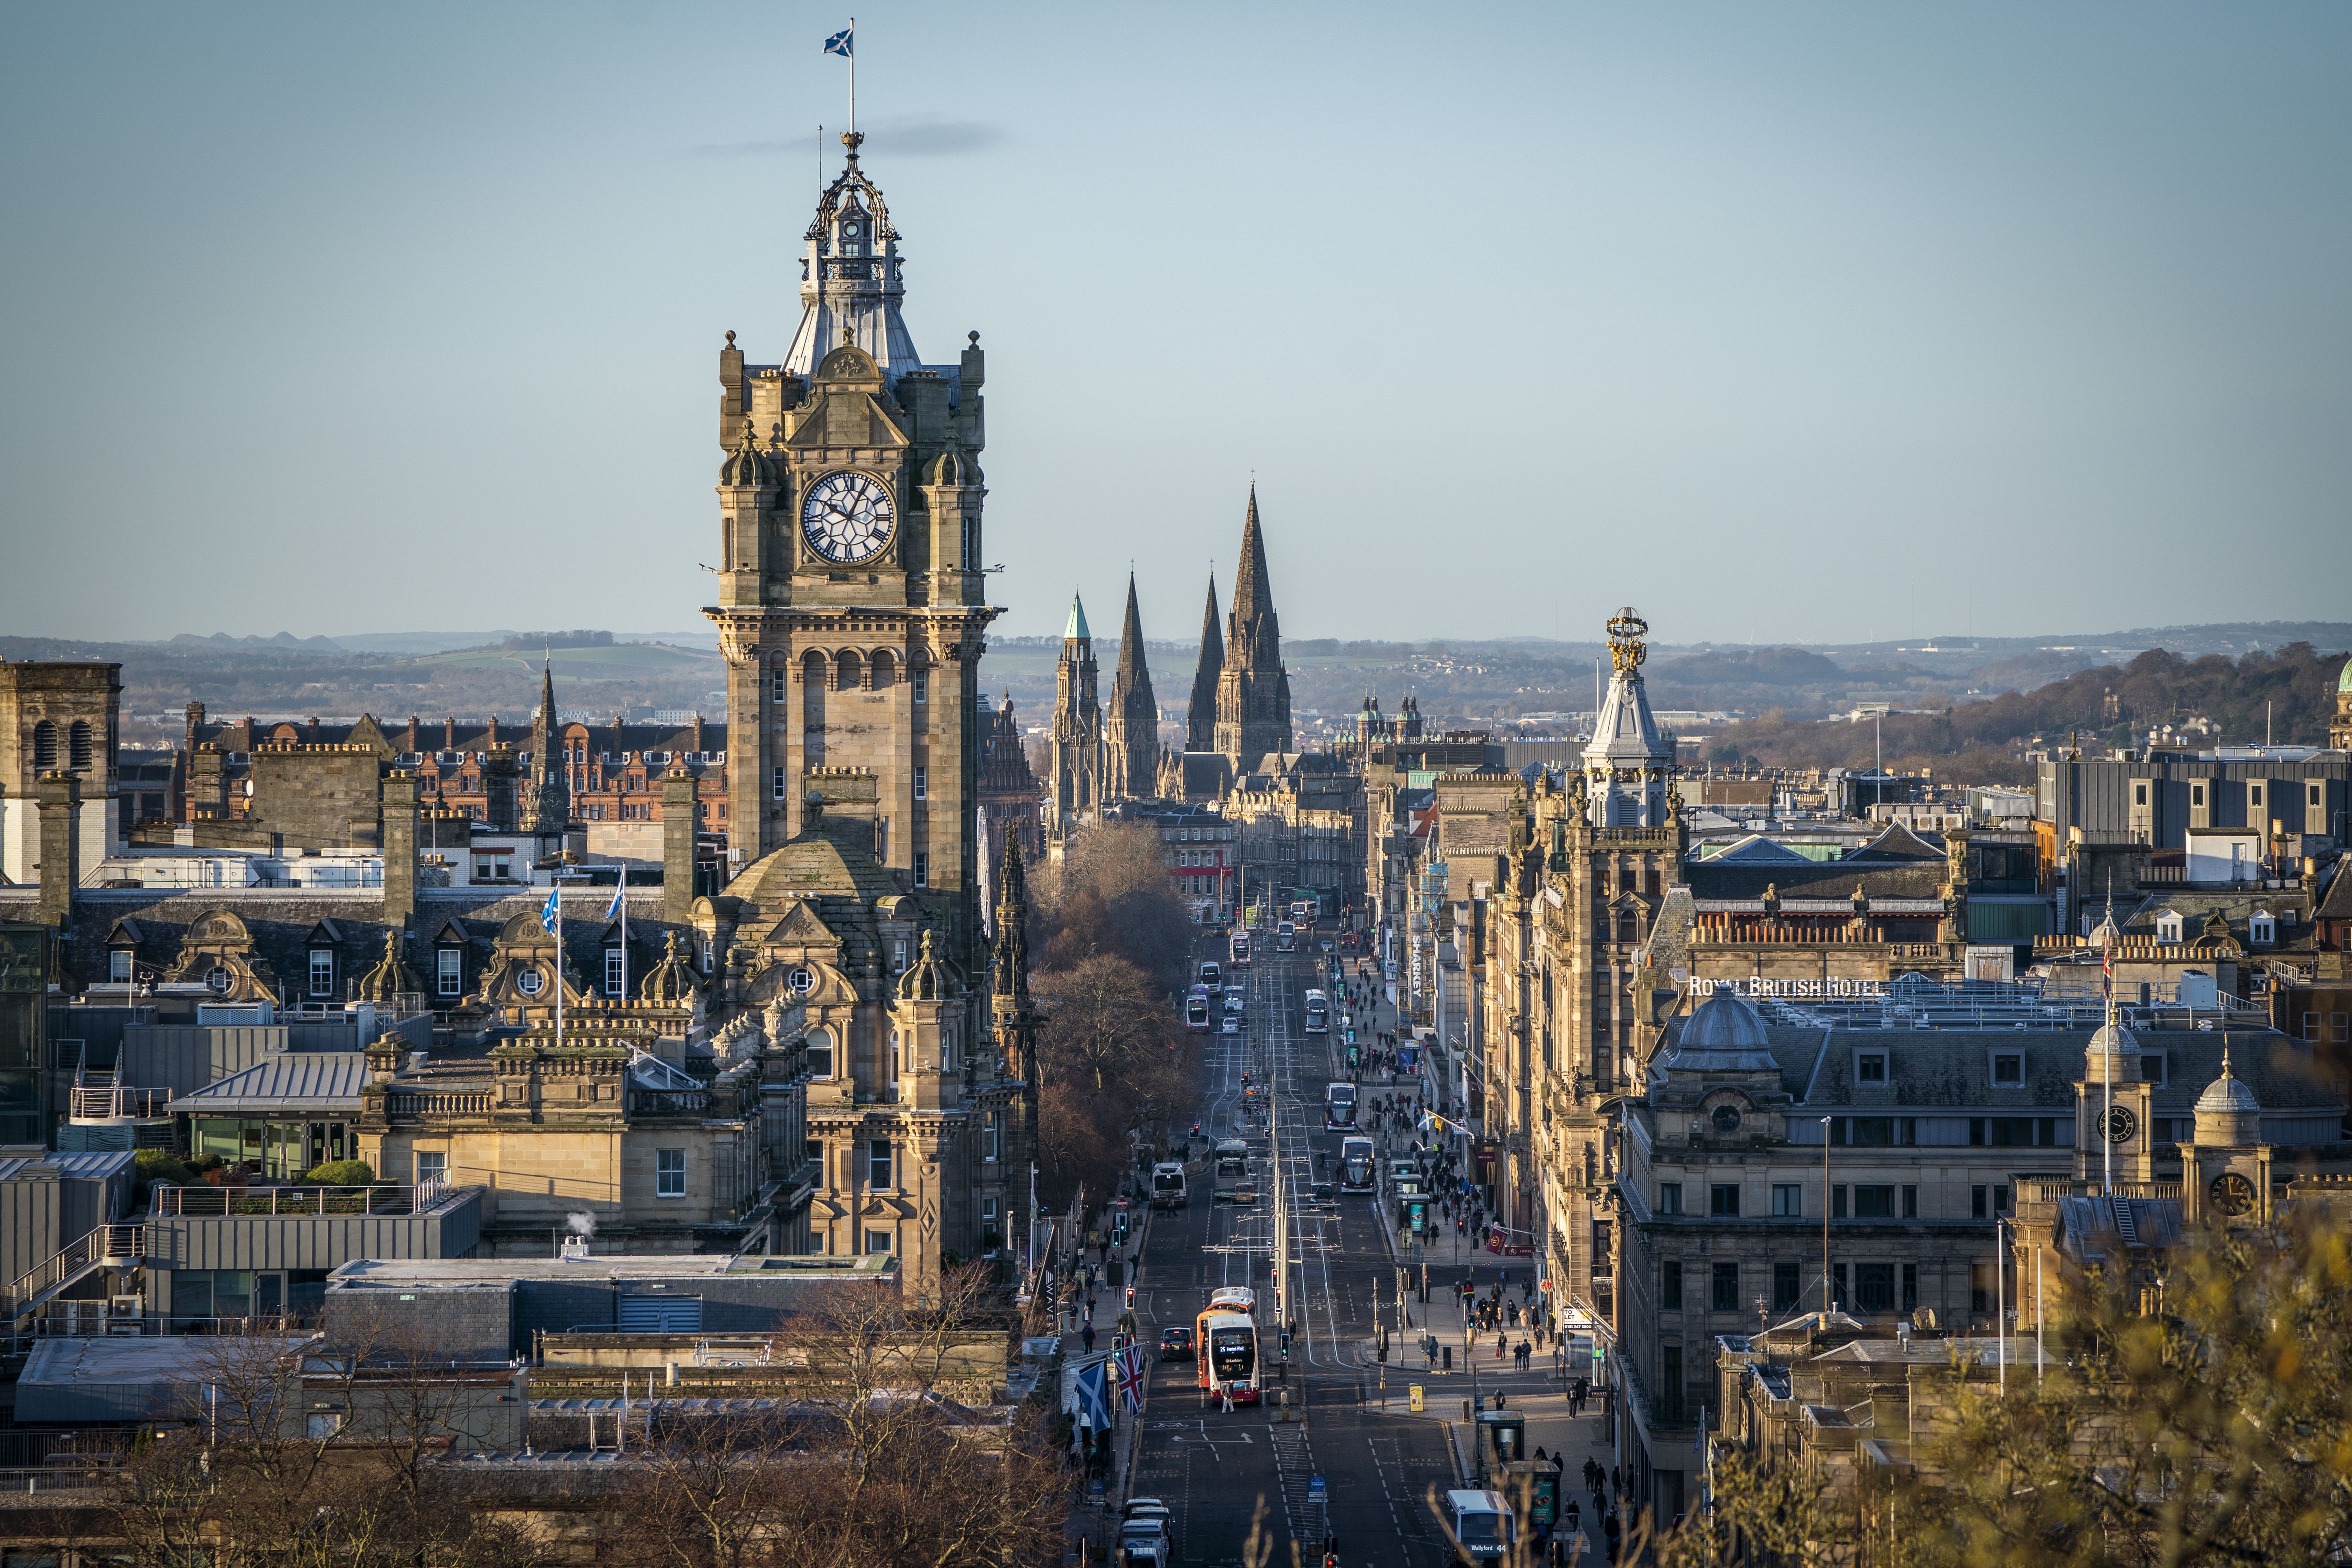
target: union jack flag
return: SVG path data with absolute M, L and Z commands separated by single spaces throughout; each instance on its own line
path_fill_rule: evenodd
M 1130 1413 L 1139 1411 L 1143 1398 L 1147 1369 L 1145 1350 L 1139 1344 L 1130 1346 L 1120 1352 L 1116 1359 L 1118 1384 L 1126 1409 Z

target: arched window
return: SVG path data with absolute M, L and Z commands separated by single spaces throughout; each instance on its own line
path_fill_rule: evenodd
M 859 689 L 863 684 L 863 661 L 856 650 L 844 650 L 839 654 L 836 663 L 836 688 L 845 690 Z
M 871 686 L 876 690 L 886 690 L 892 686 L 895 677 L 895 661 L 892 655 L 887 650 L 878 650 L 873 655 L 871 666 Z
M 90 725 L 85 721 L 78 720 L 72 722 L 68 730 L 68 766 L 75 771 L 86 770 L 90 766 L 92 752 Z
M 56 726 L 50 721 L 43 719 L 35 725 L 33 734 L 33 761 L 36 768 L 54 768 L 57 763 L 58 746 Z

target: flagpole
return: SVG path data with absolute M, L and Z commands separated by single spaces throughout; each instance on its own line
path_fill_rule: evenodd
M 850 31 L 848 57 L 850 68 L 849 83 L 849 131 L 854 135 L 856 132 L 855 111 L 855 18 L 853 15 L 850 18 Z
M 561 897 L 562 885 L 558 883 L 551 888 L 551 897 L 556 911 L 554 926 L 555 950 L 553 974 L 555 999 L 556 1047 L 560 1051 L 562 1047 L 563 1023 L 563 996 L 564 985 L 562 974 L 564 956 Z
M 621 996 L 625 1001 L 629 994 L 628 935 L 626 899 L 626 866 L 625 862 L 620 870 L 619 889 L 621 953 Z

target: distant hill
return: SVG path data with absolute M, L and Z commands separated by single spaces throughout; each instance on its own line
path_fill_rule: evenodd
M 173 645 L 192 645 L 214 648 L 257 647 L 295 649 L 338 654 L 347 651 L 333 639 L 321 636 L 298 639 L 289 633 L 282 631 L 270 637 L 253 636 L 232 637 L 223 632 L 205 637 L 184 633 L 176 635 L 171 640 Z

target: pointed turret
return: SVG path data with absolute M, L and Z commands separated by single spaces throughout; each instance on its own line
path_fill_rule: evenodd
M 1027 909 L 1024 864 L 1017 834 L 1007 834 L 994 911 L 996 927 L 992 989 L 995 997 L 1025 999 L 1029 994 L 1028 961 L 1025 926 Z
M 1189 752 L 1207 752 L 1214 749 L 1216 693 L 1225 658 L 1214 576 L 1211 571 L 1201 641 L 1201 652 L 1188 710 L 1184 749 Z
M 1670 813 L 1671 778 L 1675 764 L 1675 745 L 1660 732 L 1647 699 L 1640 668 L 1645 658 L 1647 623 L 1628 605 L 1606 624 L 1613 671 L 1592 738 L 1582 753 L 1590 824 L 1596 827 L 1654 827 L 1664 825 Z
M 1157 793 L 1158 710 L 1148 670 L 1134 578 L 1131 572 L 1125 608 L 1118 655 L 1110 702 L 1105 720 L 1106 763 L 1106 796 L 1111 798 L 1148 798 Z
M 1249 494 L 1240 560 L 1218 690 L 1213 749 L 1231 757 L 1236 774 L 1253 769 L 1266 752 L 1288 753 L 1292 747 L 1289 688 L 1280 655 L 1279 635 L 1253 481 Z

